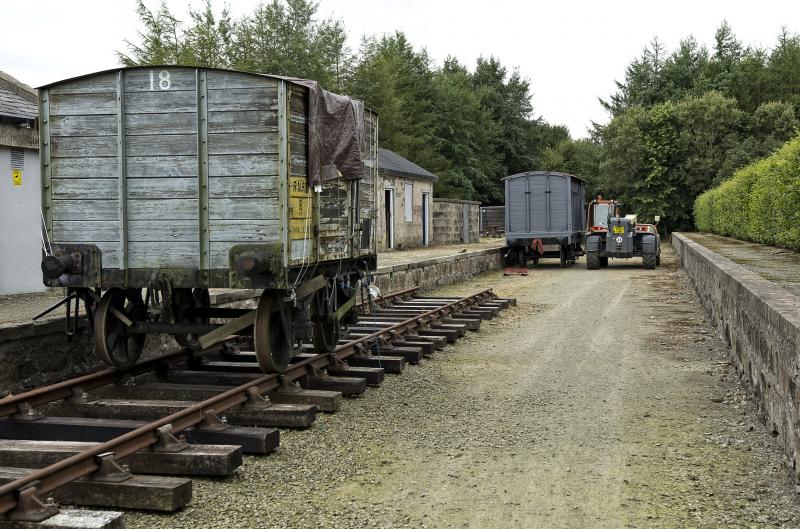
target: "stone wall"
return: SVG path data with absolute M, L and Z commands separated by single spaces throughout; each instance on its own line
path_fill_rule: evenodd
M 433 200 L 433 231 L 432 244 L 439 245 L 471 243 L 478 242 L 480 235 L 480 202 L 438 198 Z M 466 239 L 464 235 L 464 210 L 466 210 L 468 226 Z
M 800 298 L 758 275 L 679 234 L 672 234 L 672 244 L 697 292 L 699 298 L 718 330 L 719 335 L 730 345 L 730 356 L 740 376 L 758 404 L 760 417 L 770 433 L 777 437 L 796 475 L 800 478 L 800 471 L 797 467 L 800 444 L 800 394 L 797 389 L 800 384 Z
M 375 274 L 375 284 L 380 288 L 382 293 L 387 293 L 420 285 L 422 290 L 430 290 L 440 286 L 451 284 L 466 280 L 486 272 L 503 268 L 503 254 L 505 247 L 489 249 L 442 257 L 433 258 L 418 262 L 384 267 L 379 267 Z

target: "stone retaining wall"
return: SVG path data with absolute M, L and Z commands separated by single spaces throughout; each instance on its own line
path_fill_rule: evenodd
M 467 243 L 474 243 L 479 241 L 480 233 L 480 202 L 463 200 L 434 198 L 433 203 L 433 224 L 432 245 L 443 245 Z M 466 237 L 464 227 L 466 217 L 467 224 Z
M 800 382 L 800 298 L 771 282 L 680 234 L 672 234 L 672 244 L 700 299 L 718 329 L 718 333 L 730 346 L 730 354 L 740 376 L 758 404 L 760 417 L 770 432 L 777 437 L 795 474 L 800 478 L 800 471 L 797 467 L 800 444 L 800 395 L 797 390 Z
M 459 282 L 489 271 L 503 268 L 503 253 L 505 248 L 501 247 L 430 259 L 418 262 L 384 267 L 379 267 L 375 274 L 375 284 L 385 293 L 413 287 L 418 285 L 424 290 L 430 290 L 437 287 Z

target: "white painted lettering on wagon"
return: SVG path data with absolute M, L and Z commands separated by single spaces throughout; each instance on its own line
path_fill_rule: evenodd
M 171 88 L 171 84 L 170 73 L 165 70 L 161 70 L 158 75 L 159 81 L 158 85 L 161 90 L 167 90 Z M 151 91 L 155 90 L 155 78 L 154 74 L 155 72 L 151 70 L 150 73 L 150 89 Z

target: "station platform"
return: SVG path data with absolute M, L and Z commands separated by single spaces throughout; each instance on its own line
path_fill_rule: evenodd
M 468 253 L 472 253 L 501 248 L 505 247 L 506 243 L 505 238 L 482 238 L 479 243 L 468 244 L 433 246 L 408 250 L 383 252 L 378 255 L 378 272 L 394 266 L 409 264 L 436 258 L 442 258 L 453 257 Z
M 681 232 L 685 237 L 723 256 L 787 290 L 795 295 L 800 296 L 800 253 L 792 250 L 745 241 L 713 234 L 686 232 Z

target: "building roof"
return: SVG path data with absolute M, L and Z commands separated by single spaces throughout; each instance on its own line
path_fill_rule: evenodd
M 384 148 L 379 148 L 378 163 L 379 173 L 386 174 L 391 176 L 404 177 L 432 181 L 437 181 L 438 177 L 407 159 L 392 151 Z
M 38 113 L 36 92 L 30 87 L 19 81 L 10 75 L 0 72 L 0 119 L 9 118 L 13 121 L 31 121 L 36 119 Z

